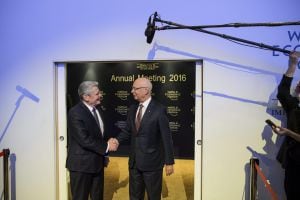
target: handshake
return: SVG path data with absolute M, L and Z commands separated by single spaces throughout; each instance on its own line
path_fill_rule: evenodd
M 115 138 L 110 138 L 108 141 L 108 147 L 109 145 L 108 151 L 111 151 L 109 152 L 113 151 L 117 151 L 119 144 L 118 140 Z

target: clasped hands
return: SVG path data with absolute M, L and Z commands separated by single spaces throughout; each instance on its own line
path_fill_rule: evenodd
M 119 144 L 118 140 L 115 138 L 111 138 L 108 140 L 108 144 L 109 146 L 108 151 L 117 151 Z

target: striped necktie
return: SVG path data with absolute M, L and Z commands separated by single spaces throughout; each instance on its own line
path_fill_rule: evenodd
M 96 112 L 96 108 L 94 106 L 92 110 L 93 114 L 93 115 L 100 130 L 101 131 L 100 123 L 99 120 L 98 116 Z
M 138 114 L 137 114 L 135 122 L 137 132 L 139 130 L 142 117 L 142 114 L 143 106 L 141 103 L 139 106 Z
M 100 130 L 100 132 L 103 138 L 103 134 L 100 123 L 96 110 L 95 106 L 93 109 L 93 115 Z

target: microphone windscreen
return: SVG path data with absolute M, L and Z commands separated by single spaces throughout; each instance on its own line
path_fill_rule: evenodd
M 155 30 L 153 26 L 153 28 L 151 27 L 149 31 L 149 35 L 147 37 L 147 43 L 149 43 L 149 45 L 152 41 L 154 37 L 155 34 Z
M 154 37 L 155 31 L 155 19 L 157 15 L 157 13 L 155 13 L 153 17 L 151 15 L 148 19 L 147 27 L 146 27 L 145 31 L 144 35 L 145 33 L 147 43 L 149 43 L 149 45 L 152 41 Z

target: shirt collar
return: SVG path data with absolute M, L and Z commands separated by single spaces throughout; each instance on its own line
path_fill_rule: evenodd
M 145 101 L 143 103 L 139 103 L 142 104 L 144 108 L 148 108 L 147 107 L 149 104 L 151 100 L 151 97 L 149 98 Z
M 90 105 L 83 101 L 82 101 L 87 108 L 92 112 L 93 112 L 93 109 L 94 107 Z

